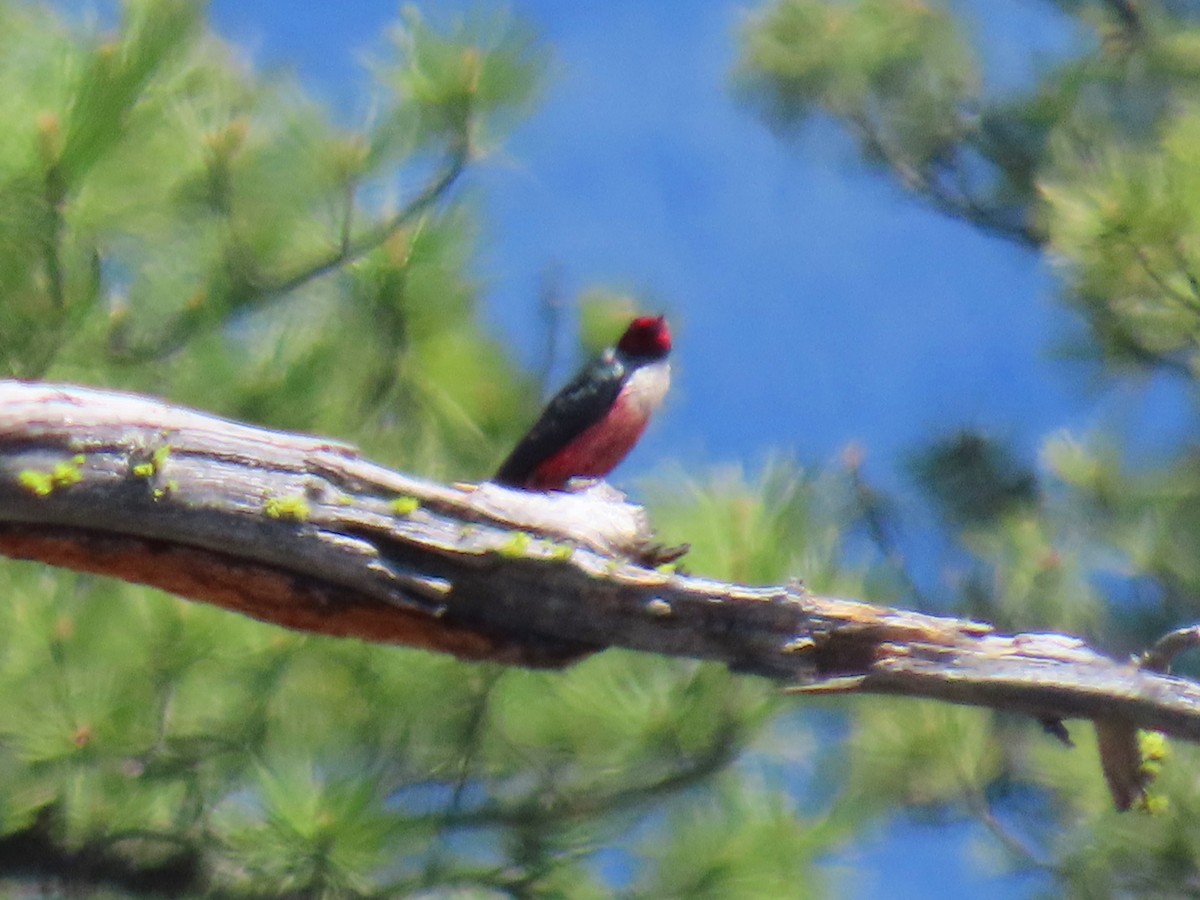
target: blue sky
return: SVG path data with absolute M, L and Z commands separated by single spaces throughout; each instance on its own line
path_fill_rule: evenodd
M 737 33 L 748 7 L 718 0 L 652 3 L 624 0 L 587 4 L 524 0 L 509 8 L 534 26 L 553 53 L 553 75 L 540 108 L 467 183 L 484 210 L 483 251 L 477 267 L 485 288 L 485 316 L 531 365 L 541 349 L 537 299 L 544 274 L 553 269 L 568 297 L 594 285 L 629 289 L 669 312 L 676 334 L 675 379 L 668 407 L 616 480 L 635 481 L 670 459 L 695 464 L 740 463 L 752 469 L 772 452 L 785 452 L 807 463 L 828 463 L 851 440 L 867 448 L 869 476 L 893 491 L 904 486 L 902 458 L 933 431 L 972 425 L 1014 442 L 1032 458 L 1041 437 L 1061 427 L 1081 430 L 1114 417 L 1138 420 L 1152 407 L 1158 431 L 1182 426 L 1168 416 L 1170 390 L 1135 387 L 1100 392 L 1052 353 L 1070 332 L 1072 318 L 1055 299 L 1054 275 L 1038 256 L 930 212 L 854 161 L 852 144 L 833 125 L 818 123 L 796 139 L 779 140 L 737 101 L 729 86 Z M 362 58 L 376 47 L 398 7 L 374 0 L 321 4 L 216 0 L 212 6 L 215 25 L 266 67 L 286 67 L 343 114 L 361 100 Z M 987 31 L 985 62 L 991 88 L 1018 85 L 1072 45 L 1075 36 L 1036 4 L 1015 2 L 976 12 L 975 29 Z M 478 4 L 455 2 L 425 5 L 433 21 Z
M 1111 421 L 1163 436 L 1185 426 L 1171 387 L 1159 384 L 1099 388 L 1082 368 L 1053 358 L 1075 325 L 1056 297 L 1055 273 L 1035 255 L 927 211 L 855 162 L 850 141 L 827 123 L 785 142 L 770 134 L 729 90 L 736 34 L 747 7 L 715 0 L 680 2 L 523 0 L 510 7 L 539 31 L 553 53 L 553 76 L 540 109 L 467 184 L 484 209 L 483 251 L 477 266 L 485 288 L 485 316 L 531 365 L 539 348 L 538 292 L 544 272 L 555 268 L 568 295 L 598 285 L 633 289 L 670 314 L 676 332 L 675 381 L 668 408 L 615 480 L 636 480 L 668 462 L 757 465 L 775 451 L 815 465 L 831 461 L 848 442 L 859 442 L 868 452 L 868 476 L 892 490 L 904 488 L 903 457 L 931 433 L 972 425 L 1013 441 L 1032 459 L 1042 437 L 1064 426 L 1081 431 Z M 345 109 L 365 81 L 358 63 L 398 11 L 393 3 L 357 0 L 316 5 L 272 0 L 215 0 L 212 7 L 216 27 L 266 67 L 292 67 L 310 90 Z M 975 28 L 987 31 L 986 65 L 992 91 L 1021 84 L 1077 39 L 1038 4 L 1017 1 L 975 6 Z M 944 889 L 986 888 L 965 857 L 960 873 L 944 872 L 943 835 L 931 841 L 928 829 L 902 829 L 856 851 L 850 862 L 929 891 L 929 870 L 954 878 Z M 986 884 L 988 896 L 1021 896 L 1020 882 Z M 428 4 L 433 19 L 469 4 Z
M 599 284 L 634 290 L 669 312 L 677 334 L 676 377 L 669 407 L 623 473 L 636 478 L 664 460 L 756 465 L 773 450 L 810 462 L 828 461 L 850 440 L 864 443 L 879 477 L 895 483 L 894 460 L 933 426 L 984 425 L 1024 442 L 1061 424 L 1081 399 L 1045 359 L 1049 334 L 1063 315 L 1050 303 L 1051 281 L 1036 257 L 928 212 L 852 162 L 852 146 L 835 128 L 819 125 L 794 142 L 779 141 L 731 96 L 730 75 L 743 8 L 727 2 L 570 4 L 531 0 L 513 5 L 515 15 L 531 21 L 553 51 L 554 78 L 536 115 L 469 182 L 486 210 L 479 273 L 485 285 L 486 315 L 530 362 L 537 351 L 537 296 L 543 273 L 554 267 L 568 294 Z M 333 104 L 350 102 L 363 79 L 357 61 L 377 43 L 396 8 L 385 2 L 302 3 L 217 1 L 212 8 L 218 29 L 251 51 L 259 65 L 292 67 L 306 84 Z M 446 16 L 446 3 L 429 15 Z

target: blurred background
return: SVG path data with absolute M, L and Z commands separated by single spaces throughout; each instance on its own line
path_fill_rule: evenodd
M 471 269 L 482 287 L 484 318 L 534 370 L 548 363 L 543 301 L 555 301 L 568 336 L 587 291 L 627 292 L 644 308 L 668 311 L 679 337 L 675 358 L 680 373 L 665 415 L 625 471 L 637 478 L 665 456 L 688 464 L 735 463 L 753 467 L 780 450 L 810 462 L 830 460 L 851 442 L 863 445 L 876 476 L 893 489 L 905 486 L 899 463 L 932 431 L 975 427 L 1012 443 L 1031 457 L 1046 433 L 1062 427 L 1085 430 L 1116 416 L 1157 437 L 1177 438 L 1189 424 L 1170 382 L 1102 383 L 1076 359 L 1085 349 L 1076 318 L 1060 306 L 1052 260 L 1027 241 L 968 223 L 912 196 L 876 167 L 863 164 L 854 135 L 813 101 L 812 115 L 763 115 L 764 97 L 744 82 L 745 36 L 769 7 L 719 2 L 644 4 L 618 1 L 583 10 L 550 1 L 499 6 L 543 40 L 546 82 L 530 112 L 466 179 L 483 234 Z M 365 67 L 397 12 L 388 2 L 344 2 L 336 13 L 286 4 L 215 2 L 212 21 L 265 71 L 293 75 L 342 122 L 368 115 Z M 955 23 L 977 57 L 977 103 L 1037 90 L 1040 76 L 1093 47 L 1096 31 L 1051 3 L 955 4 Z M 441 21 L 486 14 L 477 3 L 442 3 L 421 12 Z M 559 382 L 577 363 L 560 343 L 550 382 Z M 886 4 L 880 4 L 874 29 L 888 28 Z
M 987 619 L 1008 630 L 1065 630 L 1118 655 L 1135 652 L 1200 612 L 1200 474 L 1194 436 L 1200 258 L 1200 4 L 1110 0 L 923 3 L 888 0 L 566 4 L 556 2 L 395 4 L 143 0 L 124 4 L 2 3 L 0 182 L 0 363 L 5 374 L 134 388 L 269 426 L 333 434 L 389 464 L 441 479 L 485 478 L 552 392 L 588 354 L 616 338 L 632 310 L 666 312 L 677 339 L 667 405 L 614 481 L 646 506 L 665 540 L 691 542 L 690 571 L 760 584 L 798 575 L 817 591 Z M 5 563 L 0 690 L 0 878 L 16 892 L 252 894 L 266 896 L 981 896 L 1187 894 L 1200 890 L 1192 748 L 1174 747 L 1141 810 L 1113 813 L 1085 726 L 1069 751 L 1024 719 L 922 703 L 780 699 L 773 687 L 708 666 L 608 651 L 560 674 L 511 671 L 408 651 L 296 636 L 129 586 Z

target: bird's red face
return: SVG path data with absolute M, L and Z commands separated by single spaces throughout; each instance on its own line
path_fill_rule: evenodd
M 664 316 L 654 317 L 647 316 L 635 318 L 622 336 L 617 345 L 617 349 L 625 355 L 655 358 L 662 358 L 668 355 L 671 349 L 671 337 Z

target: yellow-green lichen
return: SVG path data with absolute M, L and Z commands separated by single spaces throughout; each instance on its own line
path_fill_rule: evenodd
M 18 476 L 18 482 L 23 488 L 40 497 L 48 496 L 54 490 L 54 484 L 51 474 L 34 470 L 22 470 Z
M 1157 793 L 1148 793 L 1144 797 L 1138 807 L 1146 813 L 1153 816 L 1161 816 L 1167 814 L 1170 810 L 1170 799 L 1165 795 Z
M 1161 732 L 1139 731 L 1138 738 L 1140 751 L 1145 760 L 1156 761 L 1163 761 L 1170 753 L 1170 747 L 1166 737 Z
M 78 464 L 71 462 L 64 462 L 56 465 L 51 473 L 51 477 L 54 487 L 65 487 L 79 483 L 82 479 L 82 473 Z
M 159 473 L 170 456 L 171 450 L 169 445 L 163 445 L 154 450 L 149 458 L 133 465 L 130 470 L 135 477 L 149 479 Z
M 152 495 L 155 500 L 160 500 L 170 493 L 178 490 L 178 482 L 173 479 L 167 482 L 164 486 L 155 488 Z
M 664 563 L 656 566 L 655 571 L 664 575 L 673 575 L 677 573 L 678 567 L 676 563 Z
M 554 544 L 549 555 L 551 560 L 561 562 L 570 560 L 574 550 L 573 546 L 569 544 Z
M 82 455 L 75 455 L 70 462 L 58 463 L 49 473 L 31 469 L 21 471 L 18 475 L 18 482 L 23 488 L 40 497 L 49 496 L 56 488 L 64 488 L 79 483 L 83 478 L 80 466 L 85 459 Z
M 302 522 L 307 521 L 311 514 L 311 507 L 304 497 L 299 495 L 287 497 L 269 498 L 264 505 L 264 511 L 269 518 L 280 520 Z
M 420 507 L 420 503 L 417 498 L 409 496 L 399 496 L 389 501 L 389 507 L 394 515 L 404 517 L 411 515 Z
M 528 533 L 521 531 L 516 531 L 507 540 L 496 549 L 496 553 L 502 557 L 510 559 L 520 559 L 525 558 L 529 555 L 529 551 L 532 540 Z

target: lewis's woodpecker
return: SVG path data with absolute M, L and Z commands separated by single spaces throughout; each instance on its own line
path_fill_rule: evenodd
M 614 348 L 609 348 L 580 371 L 547 405 L 541 416 L 501 466 L 493 480 L 500 484 L 538 491 L 564 489 L 572 478 L 598 478 L 608 474 L 629 452 L 641 436 L 653 411 L 659 406 L 669 386 L 670 335 L 664 316 L 634 318 Z

